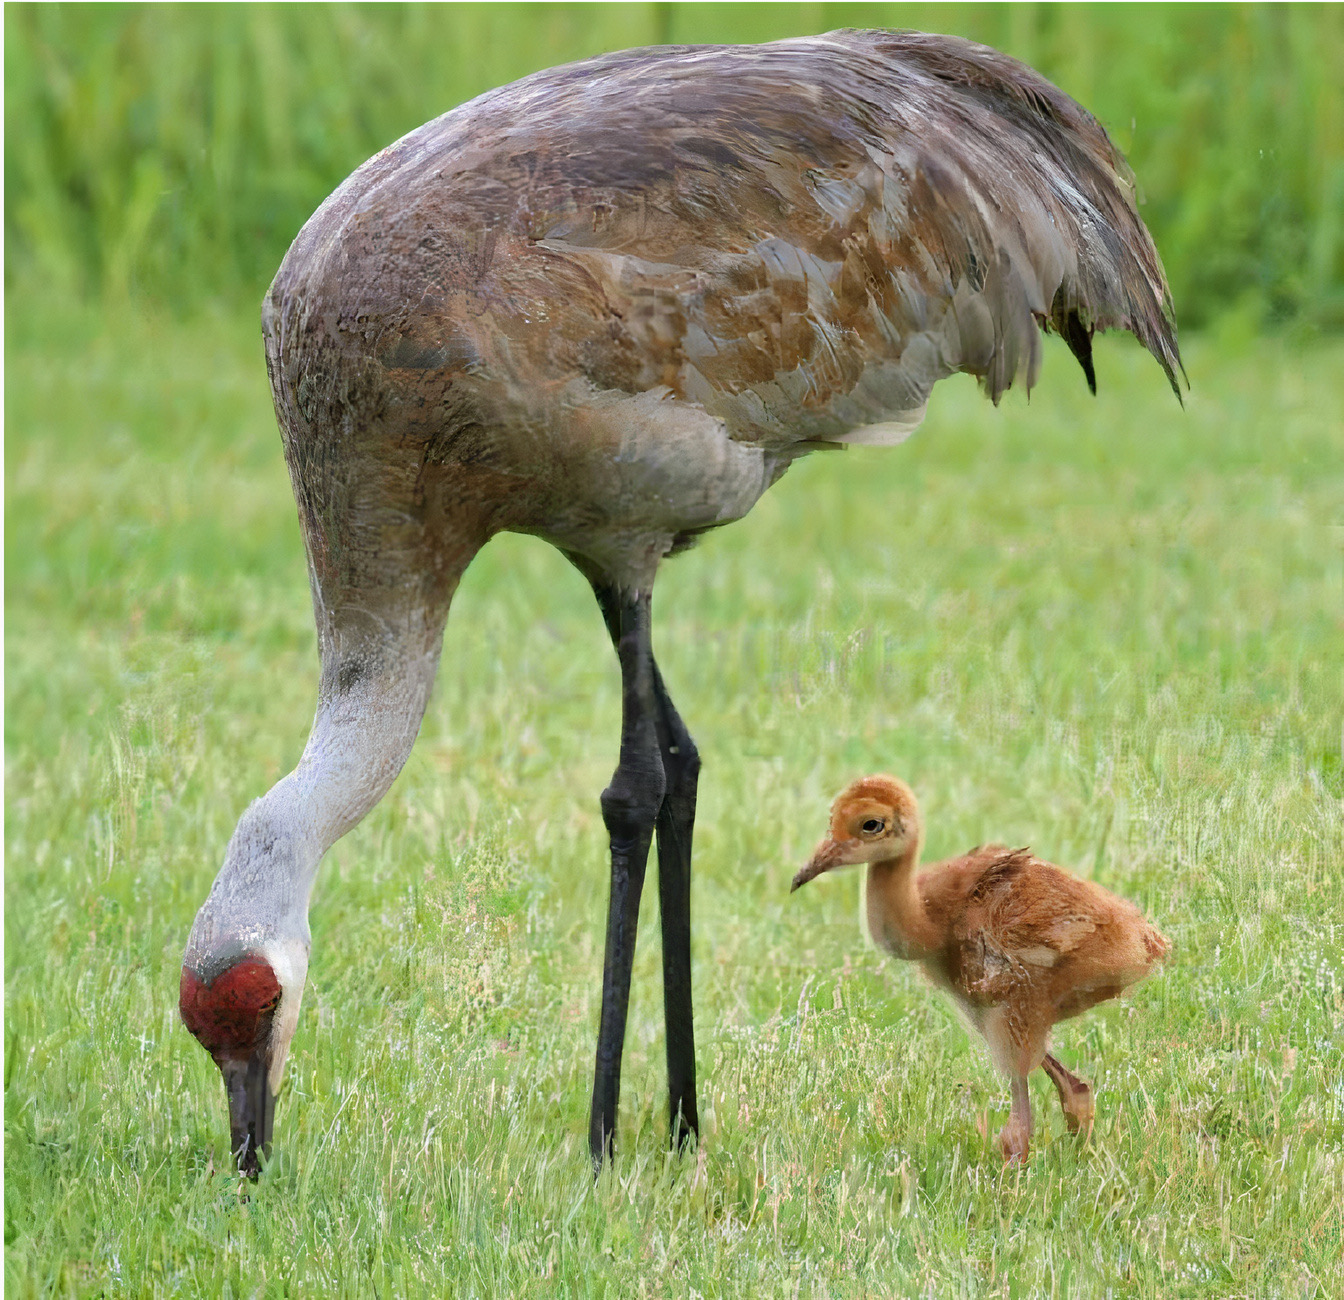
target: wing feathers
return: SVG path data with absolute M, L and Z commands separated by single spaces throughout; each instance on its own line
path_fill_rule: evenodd
M 465 105 L 383 151 L 328 202 L 359 205 L 343 228 L 350 239 L 396 246 L 410 210 L 425 212 L 450 273 L 434 292 L 469 299 L 454 320 L 488 314 L 492 338 L 507 341 L 482 363 L 529 390 L 579 376 L 598 389 L 637 393 L 659 387 L 701 406 L 737 440 L 776 448 L 849 437 L 896 438 L 912 427 L 935 382 L 957 371 L 975 374 L 995 401 L 1014 382 L 1034 383 L 1043 356 L 1038 327 L 1059 331 L 1095 389 L 1090 336 L 1113 326 L 1134 332 L 1178 387 L 1179 356 L 1166 282 L 1156 251 L 1137 214 L 1129 169 L 1094 118 L 1029 68 L 981 45 L 918 33 L 844 31 L 753 47 L 682 47 L 627 51 L 536 74 Z M 472 231 L 488 233 L 479 250 L 462 246 Z

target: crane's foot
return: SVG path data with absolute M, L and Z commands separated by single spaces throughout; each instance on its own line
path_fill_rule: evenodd
M 1079 1081 L 1080 1086 L 1069 1103 L 1064 1106 L 1066 1125 L 1070 1133 L 1079 1136 L 1085 1140 L 1090 1136 L 1095 1116 L 1095 1105 L 1093 1092 L 1089 1085 Z
M 589 1148 L 594 1178 L 599 1178 L 605 1164 L 610 1163 L 614 1156 L 614 1134 L 609 1130 L 605 1130 L 596 1122 L 590 1126 Z
M 672 1116 L 669 1130 L 670 1144 L 673 1151 L 680 1153 L 698 1144 L 699 1138 L 699 1123 L 693 1098 L 689 1107 L 679 1106 Z

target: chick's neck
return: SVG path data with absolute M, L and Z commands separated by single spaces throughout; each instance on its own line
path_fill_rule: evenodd
M 870 933 L 877 944 L 894 955 L 906 959 L 917 959 L 940 947 L 939 936 L 928 915 L 917 888 L 916 876 L 923 836 L 922 827 L 904 851 L 897 856 L 872 862 L 867 869 L 865 900 L 867 922 Z

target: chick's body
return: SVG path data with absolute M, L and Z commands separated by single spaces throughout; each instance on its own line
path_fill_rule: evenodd
M 1121 993 L 1167 955 L 1170 945 L 1133 904 L 1032 855 L 1029 850 L 989 844 L 916 873 L 923 832 L 918 805 L 907 784 L 891 777 L 869 777 L 852 784 L 833 803 L 830 833 L 795 879 L 795 887 L 828 870 L 853 863 L 868 863 L 864 914 L 875 944 L 899 959 L 918 961 L 932 980 L 950 994 L 967 1022 L 984 1037 L 994 1062 L 1012 1081 L 1013 1113 L 999 1140 L 1007 1159 L 1026 1158 L 1032 1124 L 1026 1076 L 1041 1066 L 1056 1085 L 1071 1130 L 1087 1132 L 1093 1117 L 1092 1089 L 1047 1053 L 1051 1026 Z

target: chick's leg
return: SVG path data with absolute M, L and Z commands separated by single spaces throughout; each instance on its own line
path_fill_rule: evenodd
M 1042 1059 L 1042 1067 L 1054 1085 L 1059 1097 L 1069 1131 L 1087 1138 L 1092 1127 L 1095 1110 L 1093 1090 L 1088 1083 L 1073 1074 L 1049 1053 Z
M 1026 1075 L 1015 1076 L 1010 1081 L 1012 1104 L 1009 1118 L 999 1135 L 999 1144 L 1006 1163 L 1022 1163 L 1027 1159 L 1033 1125 L 1031 1105 Z
M 1041 1062 L 1046 1047 L 1048 1024 L 1030 1001 L 1016 1000 L 995 1006 L 981 1019 L 980 1028 L 986 1039 L 992 1061 L 1009 1077 L 1012 1101 L 1009 1119 L 1000 1133 L 998 1141 L 1005 1160 L 1011 1163 L 1025 1161 L 1028 1154 L 1033 1123 L 1027 1077 Z

